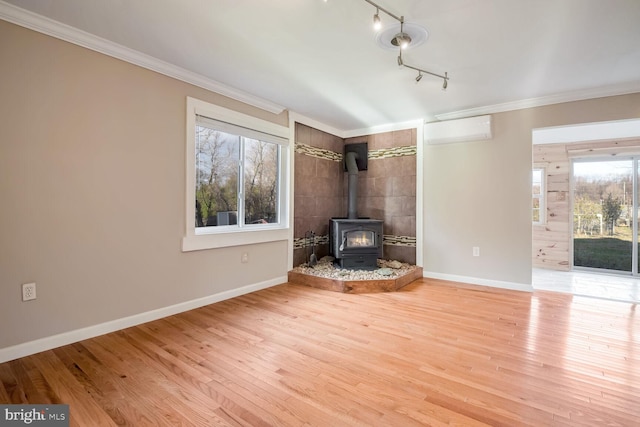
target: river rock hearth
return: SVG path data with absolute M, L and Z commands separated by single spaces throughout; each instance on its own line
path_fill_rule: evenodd
M 422 268 L 417 266 L 393 260 L 378 260 L 377 264 L 379 268 L 372 271 L 345 269 L 334 266 L 332 257 L 324 257 L 313 267 L 303 264 L 291 270 L 288 275 L 289 282 L 305 285 L 322 289 L 346 293 L 366 293 L 395 291 L 415 280 L 422 277 Z

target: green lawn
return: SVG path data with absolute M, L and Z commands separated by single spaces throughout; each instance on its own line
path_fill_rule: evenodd
M 631 271 L 631 255 L 632 251 L 631 230 L 627 227 L 616 227 L 616 231 L 613 236 L 574 236 L 574 265 L 577 266 L 608 269 L 622 271 Z

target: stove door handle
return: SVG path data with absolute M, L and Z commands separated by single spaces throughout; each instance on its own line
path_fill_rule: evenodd
M 339 248 L 339 251 L 343 251 L 344 249 L 345 244 L 347 239 L 346 236 L 344 236 L 341 244 Z

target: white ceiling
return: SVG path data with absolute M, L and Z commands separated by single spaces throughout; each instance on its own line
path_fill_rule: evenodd
M 371 23 L 375 8 L 363 0 L 11 0 L 7 2 L 64 23 L 284 107 L 339 130 L 348 131 L 420 119 L 435 120 L 548 103 L 640 91 L 640 0 L 379 0 L 375 2 L 410 23 L 424 27 L 430 33 L 426 42 L 402 54 L 406 63 L 440 74 L 448 72 L 450 79 L 447 91 L 441 91 L 442 80 L 428 75 L 416 84 L 416 71 L 397 67 L 397 52 L 386 50 L 377 45 Z M 398 24 L 393 19 L 381 13 L 385 26 Z

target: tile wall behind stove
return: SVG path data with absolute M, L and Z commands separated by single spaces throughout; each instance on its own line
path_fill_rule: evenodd
M 328 224 L 331 217 L 346 215 L 344 208 L 346 202 L 343 198 L 342 190 L 344 178 L 342 159 L 344 139 L 298 123 L 296 123 L 295 162 L 294 231 L 294 267 L 307 261 L 311 251 L 311 243 L 308 232 L 313 231 L 316 235 L 316 253 L 319 258 L 328 254 Z
M 416 264 L 416 130 L 412 129 L 344 139 L 298 123 L 296 127 L 295 160 L 294 235 L 294 267 L 306 262 L 311 251 L 311 243 L 308 232 L 313 230 L 316 235 L 316 253 L 319 258 L 328 254 L 328 222 L 331 217 L 347 217 L 347 181 L 342 159 L 345 144 L 367 142 L 369 151 L 368 170 L 359 172 L 358 205 L 358 216 L 384 220 L 384 258 Z
M 385 259 L 393 259 L 413 264 L 416 262 L 416 170 L 417 164 L 416 129 L 410 129 L 346 139 L 344 144 L 367 142 L 369 151 L 368 170 L 359 173 L 358 203 L 358 215 L 384 220 L 384 235 L 383 250 Z M 347 186 L 343 184 L 343 192 L 345 199 L 347 194 Z

